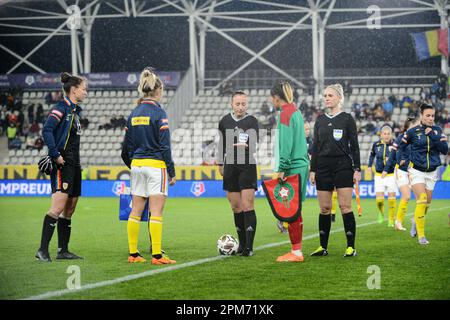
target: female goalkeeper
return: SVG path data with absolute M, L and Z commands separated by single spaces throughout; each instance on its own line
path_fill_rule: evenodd
M 39 261 L 50 262 L 49 246 L 56 224 L 58 232 L 58 251 L 56 259 L 81 259 L 75 254 L 69 252 L 68 248 L 71 232 L 71 219 L 74 213 L 81 191 L 80 139 L 81 135 L 80 115 L 81 109 L 78 104 L 87 97 L 86 79 L 64 72 L 60 75 L 64 96 L 50 111 L 42 131 L 44 141 L 48 148 L 48 155 L 56 166 L 50 173 L 51 178 L 52 196 L 51 206 L 44 218 L 41 237 L 41 244 L 35 256 Z

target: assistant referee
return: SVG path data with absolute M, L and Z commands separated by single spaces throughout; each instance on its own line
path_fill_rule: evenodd
M 319 224 L 320 246 L 310 256 L 324 256 L 328 254 L 327 247 L 331 224 L 331 214 L 332 194 L 335 187 L 337 191 L 339 205 L 343 218 L 345 232 L 347 239 L 347 247 L 344 257 L 356 256 L 355 244 L 356 224 L 351 205 L 354 181 L 358 182 L 361 178 L 360 169 L 360 156 L 356 125 L 355 121 L 351 115 L 341 110 L 344 99 L 343 87 L 338 83 L 327 87 L 324 92 L 324 99 L 328 112 L 318 117 L 315 123 L 312 156 L 311 160 L 310 177 L 311 184 L 316 184 L 320 209 Z

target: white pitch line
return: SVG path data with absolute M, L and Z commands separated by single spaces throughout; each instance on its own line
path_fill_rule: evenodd
M 71 293 L 76 293 L 87 290 L 102 287 L 114 285 L 119 283 L 126 282 L 163 273 L 186 268 L 223 259 L 230 256 L 216 256 L 214 257 L 210 257 L 176 265 L 166 267 L 159 269 L 146 271 L 141 273 L 125 276 L 114 279 L 89 284 L 81 286 L 79 289 L 64 289 L 55 291 L 51 291 L 38 295 L 22 299 L 23 300 L 39 300 L 62 296 Z M 283 245 L 291 243 L 288 241 L 283 241 L 281 242 L 272 243 L 256 247 L 255 251 L 263 250 L 265 249 Z M 377 221 L 374 221 L 361 224 L 355 227 L 360 228 L 379 223 Z M 319 234 L 312 234 L 302 238 L 302 241 L 317 238 Z M 450 208 L 450 205 L 445 207 L 437 208 L 428 211 L 435 211 Z M 330 233 L 335 233 L 343 231 L 343 228 L 339 228 L 331 231 Z M 408 217 L 414 213 L 408 213 Z

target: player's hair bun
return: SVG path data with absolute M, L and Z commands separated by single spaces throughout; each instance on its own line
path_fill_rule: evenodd
M 63 83 L 63 84 L 68 82 L 72 76 L 67 72 L 62 72 L 60 76 L 61 83 Z

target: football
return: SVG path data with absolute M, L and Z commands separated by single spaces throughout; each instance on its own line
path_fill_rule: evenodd
M 230 235 L 222 235 L 217 241 L 217 246 L 218 250 L 221 255 L 232 255 L 236 254 L 237 251 L 239 246 L 239 242 L 238 241 L 234 236 Z

